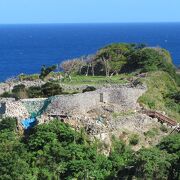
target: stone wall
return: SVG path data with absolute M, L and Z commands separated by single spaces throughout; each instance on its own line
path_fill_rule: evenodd
M 110 107 L 112 113 L 113 112 L 132 110 L 136 110 L 138 107 L 137 99 L 147 90 L 144 88 L 122 86 L 120 87 L 112 87 L 102 88 L 95 91 L 70 95 L 62 95 L 51 97 L 47 99 L 44 98 L 40 99 L 25 99 L 17 101 L 11 98 L 5 99 L 0 99 L 0 114 L 4 116 L 15 117 L 21 120 L 32 115 L 32 114 L 40 116 L 41 115 L 64 115 L 73 116 L 77 115 L 86 114 L 93 110 L 97 110 L 103 107 L 107 110 L 108 106 Z
M 102 91 L 106 96 L 106 100 L 107 102 L 112 104 L 116 104 L 119 110 L 127 110 L 131 109 L 136 110 L 137 107 L 139 106 L 137 102 L 138 98 L 146 91 L 145 89 L 135 88 L 121 87 L 119 88 L 103 88 Z
M 44 104 L 47 99 L 48 98 L 34 98 L 36 99 L 32 98 L 34 99 L 22 99 L 21 102 L 23 105 L 27 110 L 30 115 L 31 115 L 35 113 L 36 114 L 43 108 Z
M 56 96 L 51 100 L 51 104 L 48 107 L 46 111 L 47 114 L 55 114 L 59 115 L 64 114 L 83 114 L 93 109 L 95 109 L 104 104 L 113 104 L 117 110 L 127 110 L 131 109 L 132 110 L 136 110 L 138 107 L 137 99 L 147 90 L 145 89 L 140 88 L 124 87 L 120 87 L 116 88 L 102 88 L 98 90 L 91 92 L 81 93 L 73 95 L 66 95 Z M 101 102 L 101 98 L 102 100 L 104 102 Z
M 21 120 L 29 117 L 29 114 L 27 110 L 23 105 L 21 102 L 22 101 L 15 101 L 15 99 L 11 98 L 9 98 L 4 99 L 0 99 L 0 106 L 1 108 L 0 113 L 2 118 L 7 117 L 14 117 L 18 119 L 19 120 Z
M 83 93 L 72 95 L 66 95 L 54 96 L 56 97 L 52 98 L 51 103 L 48 107 L 46 111 L 47 114 L 59 114 L 57 115 L 66 114 L 74 114 L 85 113 L 98 105 L 99 99 L 99 93 L 95 92 L 85 92 L 87 93 Z

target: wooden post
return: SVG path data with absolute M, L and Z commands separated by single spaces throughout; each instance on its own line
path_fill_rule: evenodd
M 103 93 L 100 93 L 100 102 L 104 102 L 103 99 Z

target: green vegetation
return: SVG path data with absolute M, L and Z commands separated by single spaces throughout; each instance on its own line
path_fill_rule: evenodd
M 62 83 L 66 85 L 89 85 L 94 86 L 98 85 L 111 84 L 123 84 L 128 82 L 127 79 L 128 78 L 133 76 L 130 74 L 122 74 L 120 75 L 116 75 L 111 77 L 99 76 L 90 76 L 78 75 L 74 75 L 70 78 L 72 79 L 70 81 L 69 78 L 65 78 L 61 80 L 61 84 Z
M 136 165 L 136 177 L 140 179 L 169 179 L 169 177 L 172 177 L 170 178 L 174 179 L 177 178 L 176 174 L 178 172 L 178 169 L 175 170 L 176 173 L 174 173 L 173 176 L 170 176 L 171 173 L 172 168 L 171 170 L 174 161 L 178 159 L 177 155 L 171 154 L 165 151 L 163 151 L 155 147 L 154 148 L 146 149 L 141 149 L 137 154 L 135 159 Z
M 151 138 L 156 137 L 154 136 L 158 135 L 159 132 L 157 128 L 152 128 L 152 129 L 144 133 L 145 136 Z
M 4 118 L 6 119 L 2 119 L 0 122 L 0 131 L 2 131 L 8 129 L 8 131 L 14 131 L 16 128 L 17 124 L 16 123 L 16 119 L 14 118 Z
M 44 80 L 49 74 L 55 70 L 56 70 L 57 66 L 55 65 L 48 67 L 47 68 L 44 64 L 41 69 L 41 73 L 39 77 L 40 77 L 40 79 Z
M 162 141 L 158 146 L 147 149 L 142 148 L 139 152 L 134 152 L 124 143 L 118 140 L 114 137 L 112 137 L 112 144 L 109 156 L 106 156 L 100 153 L 99 148 L 98 141 L 94 142 L 89 141 L 89 140 L 83 129 L 78 132 L 74 130 L 68 125 L 56 120 L 53 121 L 48 124 L 39 125 L 33 129 L 24 136 L 21 136 L 16 133 L 16 120 L 8 118 L 1 120 L 0 125 L 0 179 L 4 180 L 13 179 L 83 179 L 116 179 L 123 178 L 125 179 L 129 178 L 146 179 L 178 179 L 180 174 L 179 168 L 180 158 L 180 134 L 171 135 L 162 140 Z
M 131 110 L 127 110 L 129 111 L 124 111 L 120 112 L 116 113 L 118 112 L 115 112 L 112 114 L 113 118 L 122 117 L 126 116 L 130 116 L 134 114 L 135 114 L 135 112 Z
M 148 74 L 148 75 L 144 80 L 148 87 L 148 91 L 142 96 L 140 97 L 139 102 L 142 105 L 146 107 L 151 109 L 163 111 L 167 113 L 167 115 L 177 120 L 180 120 L 180 103 L 178 99 L 179 97 L 179 88 L 175 81 L 168 73 L 161 71 L 156 71 L 158 72 L 153 72 Z
M 44 97 L 48 97 L 57 95 L 62 94 L 62 89 L 59 84 L 54 83 L 50 82 L 47 82 L 47 83 L 41 86 L 42 94 L 43 92 Z
M 4 93 L 0 95 L 0 97 L 3 97 L 8 98 L 9 97 L 19 99 L 20 98 L 24 99 L 22 98 L 27 98 L 28 96 L 27 89 L 26 91 L 25 85 L 21 84 L 14 86 L 13 90 L 11 91 L 13 92 L 4 92 Z
M 161 125 L 160 130 L 163 132 L 167 133 L 168 132 L 168 128 L 164 125 Z
M 160 70 L 168 72 L 172 77 L 176 78 L 176 74 L 174 66 L 169 52 L 164 49 L 160 48 L 155 48 L 147 47 L 142 44 L 126 44 L 118 43 L 116 44 L 112 44 L 100 49 L 95 55 L 91 56 L 83 57 L 71 60 L 66 61 L 61 64 L 62 69 L 69 75 L 72 74 L 99 76 L 105 76 L 107 77 L 124 72 L 128 73 L 133 72 L 145 72 L 156 71 Z
M 39 78 L 39 74 L 25 75 L 27 74 L 20 74 L 18 77 L 19 80 L 22 81 L 26 80 L 27 81 L 32 81 L 40 79 Z
M 41 87 L 37 87 L 31 86 L 33 87 L 28 88 L 27 93 L 28 91 L 28 97 L 31 98 L 38 98 L 43 97 L 43 93 L 41 89 Z
M 137 145 L 139 142 L 139 135 L 137 134 L 132 134 L 129 138 L 129 144 L 132 145 Z

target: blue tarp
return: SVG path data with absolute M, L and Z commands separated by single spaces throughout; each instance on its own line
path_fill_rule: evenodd
M 22 122 L 21 122 L 23 127 L 25 128 L 23 129 L 28 129 L 32 127 L 36 124 L 36 118 L 30 118 L 22 120 Z

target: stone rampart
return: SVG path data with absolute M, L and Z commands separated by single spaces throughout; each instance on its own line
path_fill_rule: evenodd
M 103 106 L 110 105 L 114 111 L 119 112 L 117 111 L 136 110 L 138 107 L 137 99 L 147 90 L 145 88 L 141 88 L 131 87 L 121 86 L 123 87 L 116 87 L 102 88 L 95 91 L 70 95 L 62 95 L 51 97 L 47 99 L 46 98 L 38 99 L 25 99 L 17 101 L 12 98 L 4 99 L 6 98 L 0 99 L 0 112 L 1 116 L 17 117 L 19 119 L 23 119 L 28 117 L 32 115 L 40 116 L 44 114 L 49 116 L 54 115 L 67 115 L 69 116 L 85 114 L 92 110 L 98 109 Z
M 83 114 L 93 109 L 97 108 L 103 104 L 111 104 L 116 106 L 114 107 L 118 107 L 118 110 L 127 110 L 131 109 L 132 110 L 136 110 L 138 107 L 137 99 L 146 91 L 146 89 L 138 88 L 124 87 L 120 87 L 118 88 L 104 88 L 91 92 L 82 93 L 71 95 L 65 95 L 55 96 L 51 101 L 51 102 L 46 111 L 47 114 L 51 114 L 55 115 L 55 114 L 59 115 L 64 114 L 79 114 L 83 113 Z

